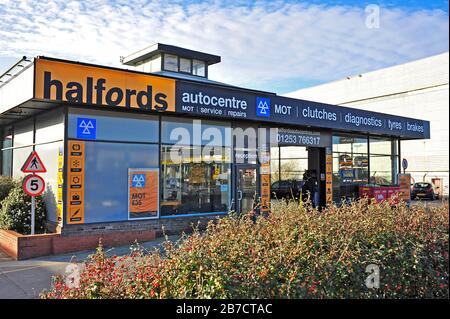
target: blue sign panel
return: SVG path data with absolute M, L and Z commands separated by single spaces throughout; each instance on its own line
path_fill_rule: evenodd
M 405 138 L 414 138 L 421 139 L 430 137 L 430 123 L 427 121 L 334 105 L 278 96 L 273 94 L 235 88 L 217 87 L 178 81 L 176 88 L 176 112 L 198 116 L 251 120 L 261 122 L 269 122 L 278 124 L 289 124 L 301 127 L 320 128 L 358 132 L 368 134 L 380 134 Z
M 262 117 L 270 117 L 270 108 L 271 104 L 270 102 L 270 98 L 268 98 L 256 97 L 256 115 Z
M 132 187 L 135 188 L 145 188 L 146 181 L 146 177 L 145 174 L 133 174 L 132 177 Z
M 96 119 L 88 118 L 77 118 L 77 135 L 76 133 L 77 138 L 95 140 L 96 138 Z

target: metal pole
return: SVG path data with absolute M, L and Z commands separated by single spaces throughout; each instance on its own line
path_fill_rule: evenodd
M 35 233 L 35 196 L 31 196 L 31 235 L 34 235 Z

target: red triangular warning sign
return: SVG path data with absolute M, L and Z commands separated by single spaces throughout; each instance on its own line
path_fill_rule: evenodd
M 43 163 L 38 155 L 36 151 L 32 151 L 31 153 L 25 162 L 21 169 L 22 172 L 27 173 L 43 173 L 47 171 Z

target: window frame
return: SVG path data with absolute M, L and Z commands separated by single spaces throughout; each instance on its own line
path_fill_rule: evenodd
M 188 74 L 192 75 L 193 73 L 193 60 L 191 59 L 179 56 L 178 57 L 178 67 L 179 73 Z M 189 61 L 189 72 L 183 71 L 181 69 L 181 59 Z
M 162 64 L 162 70 L 170 72 L 179 72 L 179 56 L 177 55 L 168 53 L 164 53 L 163 55 Z M 176 58 L 176 70 L 171 70 L 166 68 L 166 64 L 167 56 L 171 56 Z
M 207 65 L 206 61 L 196 59 L 192 59 L 192 75 L 200 77 L 202 77 L 206 78 L 207 76 Z M 203 64 L 204 68 L 204 73 L 203 75 L 197 74 L 194 73 L 194 65 L 195 61 L 200 62 Z

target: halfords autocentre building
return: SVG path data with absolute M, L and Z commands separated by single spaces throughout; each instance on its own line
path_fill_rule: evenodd
M 146 238 L 159 234 L 163 225 L 167 232 L 178 232 L 190 227 L 192 221 L 207 220 L 233 211 L 243 212 L 252 209 L 255 197 L 262 210 L 269 208 L 271 190 L 281 188 L 286 181 L 301 180 L 305 170 L 316 176 L 320 205 L 356 197 L 360 185 L 371 183 L 395 185 L 401 164 L 400 140 L 430 138 L 430 125 L 427 121 L 278 96 L 274 93 L 250 90 L 208 80 L 208 66 L 221 61 L 219 56 L 162 44 L 157 44 L 122 59 L 122 64 L 135 69 L 130 70 L 57 59 L 39 56 L 32 60 L 22 59 L 0 78 L 0 120 L 2 139 L 1 158 L 2 174 L 22 179 L 21 167 L 32 150 L 36 150 L 48 170 L 42 176 L 46 183 L 45 197 L 49 228 L 63 236 L 110 236 L 129 240 Z M 70 249 L 83 248 L 75 242 Z

